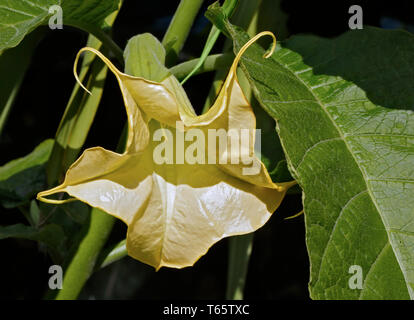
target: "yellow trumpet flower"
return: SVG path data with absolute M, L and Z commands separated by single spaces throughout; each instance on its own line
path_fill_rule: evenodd
M 184 90 L 175 77 L 170 72 L 160 83 L 122 73 L 100 52 L 92 48 L 82 48 L 76 58 L 74 70 L 81 52 L 91 51 L 101 58 L 117 78 L 123 97 L 128 119 L 128 134 L 125 152 L 120 154 L 97 147 L 87 149 L 68 170 L 62 184 L 52 189 L 38 193 L 37 199 L 47 202 L 59 204 L 70 200 L 52 200 L 44 197 L 64 191 L 74 198 L 99 208 L 127 223 L 127 251 L 130 256 L 158 269 L 163 266 L 179 268 L 193 265 L 215 243 L 225 237 L 253 232 L 265 224 L 281 202 L 287 189 L 296 182 L 274 183 L 262 162 L 254 154 L 254 133 L 256 126 L 255 116 L 237 80 L 236 69 L 241 56 L 249 46 L 261 36 L 270 35 L 273 39 L 273 45 L 267 59 L 275 49 L 276 40 L 273 34 L 266 31 L 257 35 L 245 44 L 238 53 L 214 104 L 205 114 L 197 116 L 188 99 Z M 239 149 L 234 148 L 243 136 L 228 136 L 226 147 L 200 143 L 196 149 L 198 162 L 183 159 L 181 149 L 189 148 L 193 143 L 188 137 L 181 139 L 183 135 L 195 129 L 206 137 L 212 129 L 237 132 L 248 129 L 249 142 Z M 161 162 L 153 160 L 162 143 L 164 147 L 165 155 Z M 198 156 L 213 154 L 215 161 L 202 162 Z M 167 152 L 168 144 L 177 142 L 172 154 Z M 246 174 L 246 168 L 259 168 L 255 174 Z M 250 163 L 246 164 L 245 158 L 251 159 Z

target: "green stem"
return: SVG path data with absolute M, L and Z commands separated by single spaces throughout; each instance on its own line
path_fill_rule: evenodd
M 204 62 L 201 66 L 194 74 L 198 74 L 222 69 L 222 68 L 226 68 L 230 66 L 232 61 L 234 58 L 234 54 L 230 52 L 230 53 L 221 54 L 217 54 L 211 55 L 206 58 Z M 171 73 L 172 73 L 180 80 L 187 76 L 194 68 L 199 62 L 203 58 L 199 58 L 187 61 L 170 68 Z
M 105 47 L 113 53 L 115 57 L 118 61 L 123 66 L 124 62 L 123 55 L 123 51 L 113 40 L 110 35 L 101 28 L 97 26 L 79 21 L 65 21 L 65 25 L 75 27 L 84 31 L 91 34 L 101 41 Z
M 187 74 L 187 76 L 180 82 L 182 86 L 192 75 L 196 74 L 198 70 L 204 63 L 214 46 L 220 34 L 220 31 L 214 24 L 211 29 L 203 50 L 199 60 L 197 64 L 196 64 L 191 72 Z M 238 3 L 238 0 L 225 0 L 223 7 L 224 12 L 227 17 L 231 16 Z
M 167 51 L 166 60 L 166 65 L 169 66 L 175 63 L 182 48 L 189 34 L 191 28 L 201 6 L 204 0 L 181 0 L 181 1 L 167 30 L 162 42 Z
M 253 243 L 253 233 L 248 234 L 229 238 L 229 259 L 227 280 L 226 299 L 237 300 L 242 300 L 244 295 L 243 293 L 248 269 L 248 266 L 251 254 Z
M 77 298 L 85 283 L 88 279 L 93 271 L 95 263 L 100 251 L 106 242 L 115 221 L 113 217 L 98 209 L 94 208 L 91 212 L 91 216 L 90 221 L 86 235 L 82 240 L 75 255 L 66 269 L 62 288 L 57 295 L 56 300 L 68 300 Z

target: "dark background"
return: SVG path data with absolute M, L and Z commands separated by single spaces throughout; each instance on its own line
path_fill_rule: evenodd
M 49 31 L 38 46 L 0 141 L 0 166 L 12 159 L 24 156 L 43 140 L 54 136 L 75 81 L 72 72 L 74 58 L 79 49 L 84 46 L 87 37 L 85 33 L 65 26 L 63 30 Z M 151 268 L 128 257 L 94 274 L 79 297 L 85 299 L 167 299 L 175 298 L 198 299 L 224 299 L 226 284 L 228 239 L 224 239 L 217 244 L 191 268 L 179 270 L 163 268 L 157 273 Z M 245 290 L 245 297 L 253 299 L 308 299 L 309 264 L 306 249 L 303 216 L 290 220 L 282 219 L 301 211 L 301 194 L 287 196 L 282 205 L 266 225 L 255 233 L 254 245 Z M 365 25 L 390 28 L 402 27 L 413 30 L 413 15 L 409 8 L 410 1 L 313 1 L 281 0 L 282 10 L 288 15 L 287 26 L 289 34 L 310 33 L 325 37 L 334 37 L 348 30 L 349 8 L 351 4 L 360 4 L 363 8 Z M 23 240 L 8 239 L 0 241 L 0 298 L 13 299 L 41 299 L 47 287 L 48 269 L 53 262 L 39 250 L 35 242 Z M 114 40 L 123 48 L 130 37 L 140 33 L 151 32 L 161 40 L 164 32 L 179 2 L 154 0 L 148 1 L 125 0 L 114 26 Z M 114 77 L 109 74 L 97 116 L 84 147 L 101 146 L 114 151 L 125 120 L 122 98 Z M 202 15 L 211 0 L 206 2 L 180 58 L 185 59 L 198 56 L 201 52 L 209 29 L 209 23 Z M 195 77 L 186 83 L 185 88 L 194 106 L 202 106 L 208 93 L 210 83 L 214 76 L 211 72 Z M 0 208 L 0 225 L 25 222 L 19 211 Z M 125 227 L 119 222 L 115 227 L 111 241 L 120 240 L 125 233 Z

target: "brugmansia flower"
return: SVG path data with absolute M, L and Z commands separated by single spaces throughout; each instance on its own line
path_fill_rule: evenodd
M 120 154 L 97 147 L 87 149 L 68 170 L 62 185 L 38 194 L 38 199 L 52 203 L 61 203 L 68 200 L 54 200 L 43 197 L 60 192 L 65 192 L 77 199 L 99 208 L 127 223 L 127 249 L 129 255 L 158 269 L 163 266 L 180 268 L 193 265 L 213 244 L 225 237 L 253 232 L 264 225 L 282 201 L 286 191 L 295 182 L 283 183 L 273 183 L 263 163 L 254 154 L 254 144 L 255 116 L 237 81 L 236 70 L 241 55 L 257 39 L 264 35 L 272 35 L 274 42 L 270 55 L 276 46 L 273 33 L 263 32 L 250 40 L 240 51 L 233 62 L 228 75 L 214 104 L 205 114 L 197 117 L 182 87 L 171 73 L 161 82 L 150 81 L 140 77 L 134 77 L 121 72 L 100 52 L 91 48 L 83 48 L 78 55 L 84 51 L 92 51 L 102 59 L 117 77 L 126 107 L 129 128 L 125 152 Z M 216 151 L 215 163 L 190 163 L 182 159 L 181 149 L 191 148 L 192 141 L 177 138 L 195 127 L 207 136 L 211 129 L 237 130 L 249 129 L 250 142 L 239 149 L 233 148 L 237 141 L 228 136 L 229 144 L 225 147 L 198 144 L 197 153 L 209 154 Z M 164 162 L 153 161 L 156 149 L 176 141 L 185 141 L 173 149 L 174 154 L 165 151 Z M 246 174 L 246 168 L 258 167 L 257 174 Z M 244 163 L 247 157 L 251 160 L 249 164 Z M 159 132 L 164 132 L 160 137 Z

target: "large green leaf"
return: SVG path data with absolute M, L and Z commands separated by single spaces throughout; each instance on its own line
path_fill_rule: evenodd
M 30 200 L 38 192 L 45 188 L 46 184 L 46 178 L 45 165 L 50 155 L 53 145 L 53 140 L 49 139 L 44 141 L 25 157 L 10 161 L 10 162 L 0 167 L 0 204 L 9 208 L 22 204 Z
M 27 0 L 23 1 L 19 0 L 0 0 L 0 51 L 18 45 L 24 36 L 42 24 L 47 24 L 49 19 L 55 12 L 49 13 L 49 8 L 54 5 L 58 5 L 62 7 L 62 16 L 64 24 L 85 26 L 85 24 L 94 25 L 100 27 L 103 23 L 104 18 L 109 14 L 117 9 L 119 0 Z
M 414 37 L 407 32 L 365 28 L 364 30 L 352 31 L 332 40 L 309 36 L 297 36 L 288 41 L 269 59 L 263 59 L 264 50 L 257 45 L 250 48 L 242 58 L 241 64 L 253 87 L 256 96 L 266 111 L 277 120 L 277 129 L 285 151 L 290 171 L 303 189 L 306 224 L 306 240 L 311 263 L 310 293 L 313 299 L 394 299 L 414 298 L 414 115 L 412 111 L 391 109 L 405 109 L 414 107 Z M 362 290 L 349 288 L 349 268 L 353 265 L 362 266 L 364 283 Z M 249 38 L 242 30 L 226 22 L 226 27 L 233 39 L 236 53 Z
M 60 0 L 62 8 L 63 14 L 63 21 L 65 24 L 65 20 L 72 22 L 84 22 L 89 24 L 93 24 L 101 27 L 105 19 L 108 15 L 118 9 L 120 0 Z
M 30 32 L 46 20 L 49 15 L 49 7 L 53 5 L 59 4 L 60 1 L 56 0 L 32 0 L 26 1 L 4 0 L 0 0 L 0 51 L 4 49 L 16 46 L 23 38 L 26 34 Z

